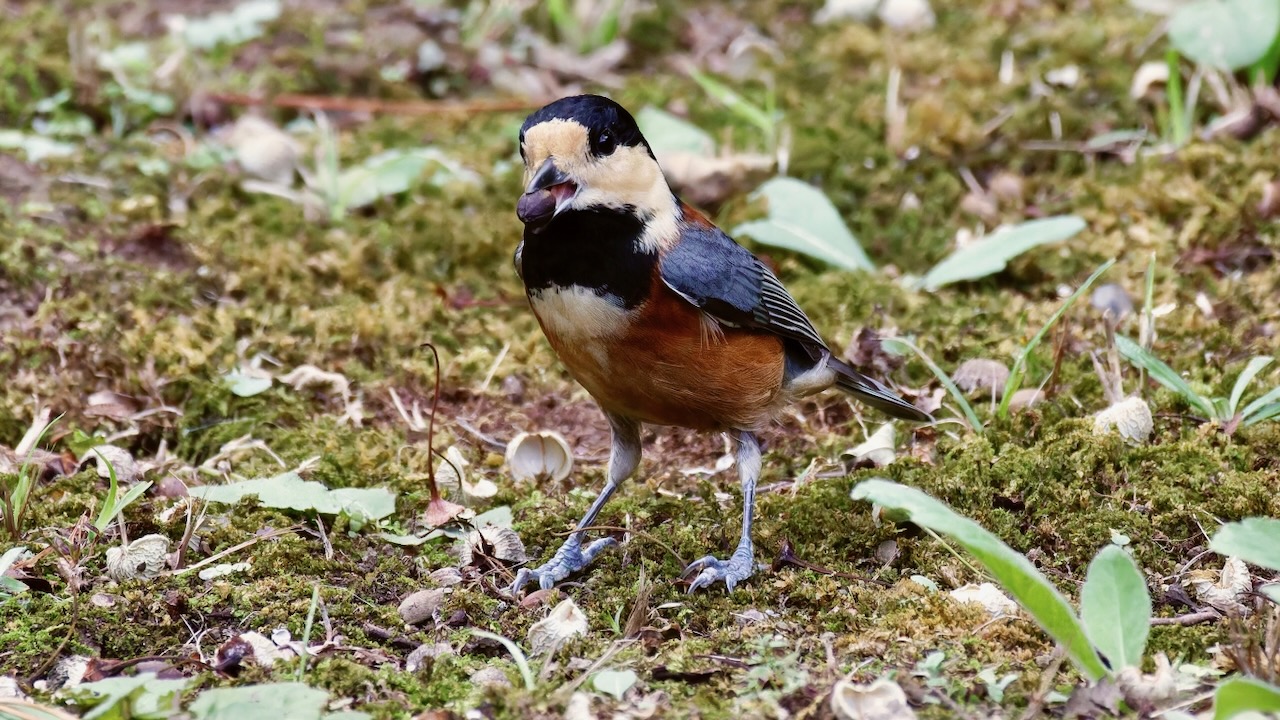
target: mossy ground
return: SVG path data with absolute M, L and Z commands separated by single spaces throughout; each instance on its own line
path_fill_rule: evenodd
M 787 567 L 763 571 L 734 592 L 683 593 L 680 561 L 731 551 L 739 532 L 736 480 L 690 478 L 678 470 L 713 463 L 721 441 L 672 429 L 650 433 L 643 472 L 602 514 L 600 524 L 632 527 L 633 537 L 564 589 L 588 614 L 591 630 L 524 690 L 507 655 L 469 639 L 472 625 L 520 640 L 545 609 L 519 607 L 494 592 L 501 573 L 457 588 L 440 614 L 454 623 L 403 629 L 395 606 L 451 560 L 440 545 L 406 548 L 331 526 L 332 560 L 312 532 L 267 539 L 231 559 L 252 559 L 250 572 L 208 582 L 186 575 L 121 585 L 106 582 L 101 544 L 83 560 L 87 594 L 111 595 L 109 606 L 82 600 L 67 652 L 118 659 L 206 654 L 237 631 L 288 628 L 299 637 L 317 584 L 334 630 L 350 648 L 311 663 L 305 679 L 381 718 L 442 706 L 510 717 L 559 714 L 587 659 L 635 669 L 641 678 L 629 701 L 665 692 L 660 715 L 720 717 L 815 711 L 835 678 L 907 671 L 933 650 L 946 653 L 944 694 L 979 716 L 992 710 L 977 672 L 1018 673 L 1004 701 L 1012 713 L 1037 686 L 1051 643 L 1027 620 L 998 620 L 930 594 L 906 578 L 919 573 L 946 586 L 980 579 L 928 536 L 898 536 L 898 556 L 877 561 L 877 545 L 896 536 L 847 495 L 857 481 L 880 474 L 931 492 L 1028 554 L 1073 597 L 1090 557 L 1116 533 L 1127 535 L 1157 598 L 1219 520 L 1280 513 L 1274 422 L 1223 435 L 1189 420 L 1180 399 L 1149 389 L 1158 423 L 1151 444 L 1136 447 L 1092 435 L 1087 416 L 1106 402 L 1087 356 L 1103 339 L 1100 321 L 1082 302 L 1063 323 L 1066 354 L 1053 401 L 973 433 L 945 424 L 939 434 L 902 432 L 913 451 L 885 469 L 809 479 L 759 497 L 756 557 L 767 564 L 788 541 L 800 558 L 845 576 Z M 0 446 L 16 446 L 37 402 L 63 415 L 53 439 L 137 428 L 118 443 L 144 458 L 160 447 L 196 466 L 245 435 L 264 442 L 289 468 L 318 456 L 309 476 L 330 486 L 387 486 L 401 493 L 394 522 L 409 529 L 429 499 L 402 447 L 423 441 L 400 421 L 387 391 L 426 403 L 433 372 L 423 341 L 441 349 L 445 390 L 436 446 L 462 443 L 478 469 L 497 482 L 534 559 L 549 556 L 591 495 L 511 484 L 495 454 L 450 420 L 461 419 L 503 440 L 519 430 L 556 429 L 569 437 L 581 457 L 572 484 L 593 491 L 601 486 L 608 427 L 551 354 L 526 306 L 509 258 L 521 231 L 512 209 L 520 178 L 509 166 L 520 112 L 418 118 L 378 117 L 342 132 L 343 158 L 430 142 L 482 174 L 480 187 L 444 189 L 423 185 L 332 225 L 311 222 L 289 201 L 242 192 L 228 172 L 142 172 L 142 161 L 176 152 L 163 141 L 99 132 L 73 160 L 48 161 L 29 184 L 1 185 L 0 220 Z M 927 294 L 905 290 L 889 276 L 832 272 L 799 257 L 759 247 L 837 349 L 866 327 L 910 333 L 945 368 L 979 355 L 1009 360 L 1061 303 L 1060 286 L 1075 286 L 1108 257 L 1119 259 L 1107 277 L 1140 298 L 1142 272 L 1156 255 L 1155 302 L 1177 304 L 1160 322 L 1157 352 L 1199 388 L 1224 395 L 1248 356 L 1277 353 L 1276 225 L 1253 212 L 1280 149 L 1274 130 L 1246 143 L 1218 141 L 1126 164 L 1112 157 L 1027 149 L 1028 141 L 1047 139 L 1055 115 L 1065 138 L 1083 140 L 1106 130 L 1155 126 L 1152 107 L 1127 95 L 1134 68 L 1160 52 L 1145 41 L 1153 23 L 1119 1 L 1076 4 L 973 1 L 939 8 L 938 29 L 907 37 L 852 22 L 812 27 L 813 4 L 765 3 L 744 11 L 784 52 L 763 65 L 793 135 L 790 173 L 823 187 L 878 264 L 918 275 L 949 252 L 956 229 L 976 222 L 960 210 L 963 166 L 982 179 L 1004 170 L 1023 178 L 1025 202 L 999 210 L 1003 220 L 1070 212 L 1086 218 L 1089 229 L 1064 246 L 1029 253 L 997 276 Z M 382 79 L 382 49 L 337 31 L 375 34 L 394 7 L 356 1 L 288 9 L 269 37 L 212 55 L 188 83 L 205 88 L 412 97 L 416 89 Z M 109 127 L 106 104 L 68 53 L 72 28 L 103 21 L 123 35 L 153 30 L 165 3 L 110 10 L 0 4 L 0 118 L 7 127 L 29 127 L 35 100 L 74 88 L 78 107 Z M 631 30 L 636 50 L 617 98 L 629 106 L 682 101 L 698 125 L 751 144 L 754 131 L 664 65 L 664 54 L 682 49 L 685 9 L 663 2 Z M 863 439 L 851 403 L 833 394 L 803 405 L 768 438 L 763 485 L 794 479 Z M 45 664 L 66 634 L 73 600 L 48 561 L 36 567 L 54 587 L 0 601 L 0 669 L 25 678 Z M 220 376 L 259 352 L 288 368 L 307 363 L 346 375 L 365 407 L 360 428 L 339 421 L 343 401 L 327 392 L 276 387 L 251 399 L 230 394 Z M 38 546 L 98 507 L 106 487 L 88 470 L 38 485 L 24 543 Z M 204 541 L 203 555 L 306 519 L 242 503 Z M 1156 628 L 1151 649 L 1203 663 L 1225 631 L 1213 625 Z M 127 394 L 144 408 L 175 407 L 127 424 L 86 413 L 86 397 L 102 389 Z M 459 652 L 412 674 L 398 668 L 408 650 L 369 628 L 391 629 L 414 642 L 447 641 Z M 890 67 L 900 68 L 906 120 L 896 149 L 885 144 L 884 87 Z M 622 643 L 611 622 L 627 622 L 641 578 L 652 583 L 643 642 Z M 172 501 L 149 496 L 126 512 L 131 534 L 183 532 L 154 518 Z M 1032 80 L 1068 63 L 1081 66 L 1080 83 L 1035 93 Z M 236 455 L 233 472 L 248 478 L 281 471 L 269 454 Z M 516 689 L 477 690 L 468 677 L 486 664 L 506 670 Z M 739 195 L 713 213 L 727 227 L 757 211 Z M 926 369 L 911 361 L 890 378 L 906 388 L 932 385 Z M 248 672 L 233 682 L 293 678 L 294 664 Z M 1031 363 L 1035 383 L 1050 372 L 1048 344 Z M 1011 83 L 997 76 L 1005 50 L 1017 59 Z M 1231 265 L 1243 250 L 1263 250 L 1263 259 Z M 925 716 L 952 717 L 956 709 L 930 704 Z M 174 196 L 187 195 L 189 212 L 175 216 Z M 743 92 L 762 98 L 764 83 L 745 82 Z M 1195 305 L 1202 292 L 1214 317 Z

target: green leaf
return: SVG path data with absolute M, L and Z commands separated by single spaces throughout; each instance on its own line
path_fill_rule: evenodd
M 765 198 L 768 204 L 768 219 L 746 222 L 735 227 L 732 234 L 749 236 L 759 242 L 799 252 L 848 270 L 874 270 L 874 266 L 861 247 L 856 237 L 851 233 L 833 203 L 819 190 L 795 178 L 777 177 L 767 181 L 752 194 L 752 199 Z
M 395 492 L 382 488 L 345 488 L 330 490 L 319 482 L 303 480 L 296 472 L 287 472 L 273 477 L 253 479 L 224 485 L 208 485 L 188 489 L 191 496 L 214 502 L 233 504 L 249 496 L 256 496 L 260 504 L 266 507 L 331 515 L 345 514 L 352 518 L 353 525 L 381 519 L 395 513 Z
M 1280 387 L 1276 387 L 1264 394 L 1247 405 L 1241 412 L 1241 416 L 1246 424 L 1253 424 L 1250 421 L 1256 422 L 1255 417 L 1264 414 L 1264 409 L 1280 400 Z
M 27 590 L 27 586 L 13 578 L 4 576 L 7 572 L 28 549 L 24 546 L 17 546 L 9 549 L 0 556 L 0 593 L 17 594 Z
M 1235 677 L 1224 682 L 1219 686 L 1214 697 L 1214 720 L 1227 720 L 1245 712 L 1271 712 L 1280 711 L 1280 688 L 1257 679 L 1251 678 Z
M 1147 372 L 1153 379 L 1184 398 L 1190 405 L 1209 418 L 1216 418 L 1217 414 L 1212 402 L 1198 394 L 1170 367 L 1132 340 L 1124 336 L 1117 335 L 1115 339 L 1117 351 L 1131 363 Z
M 401 193 L 410 189 L 431 163 L 437 165 L 439 170 L 431 179 L 432 184 L 441 185 L 453 180 L 472 181 L 476 176 L 434 148 L 418 148 L 409 150 L 391 150 L 369 157 L 358 165 L 342 171 L 337 175 L 336 184 L 337 200 L 343 209 L 353 209 L 366 206 L 382 198 Z
M 943 503 L 916 489 L 881 479 L 871 479 L 858 484 L 850 495 L 856 500 L 868 500 L 887 508 L 907 513 L 914 524 L 951 538 L 976 558 L 995 579 L 1037 622 L 1045 631 L 1064 647 L 1083 675 L 1093 681 L 1109 674 L 1091 645 L 1082 624 L 1062 594 L 1026 557 L 1007 546 L 998 538 L 973 521 L 957 513 Z
M 613 696 L 616 700 L 621 701 L 627 690 L 634 686 L 638 678 L 634 671 L 627 669 L 625 670 L 604 670 L 595 674 L 592 679 L 593 685 L 597 691 Z
M 223 376 L 223 382 L 232 393 L 240 397 L 251 397 L 263 393 L 271 387 L 272 381 L 271 377 L 263 377 L 245 374 L 237 370 L 229 372 Z
M 1280 606 L 1280 583 L 1269 583 L 1258 588 L 1258 592 L 1266 597 L 1276 604 Z
M 1246 417 L 1243 424 L 1247 427 L 1256 423 L 1280 417 L 1280 402 L 1276 402 L 1262 407 L 1253 413 Z
M 1275 571 L 1280 571 L 1280 519 L 1261 517 L 1252 517 L 1223 525 L 1214 535 L 1210 543 L 1210 549 L 1222 555 L 1240 558 L 1246 562 Z
M 189 711 L 196 720 L 273 720 L 287 717 L 291 720 L 320 720 L 328 703 L 329 696 L 326 691 L 308 687 L 302 683 L 284 682 L 229 688 L 218 688 L 204 691 L 190 704 Z
M 666 153 L 683 152 L 699 155 L 714 155 L 716 144 L 712 137 L 700 128 L 685 120 L 660 109 L 650 106 L 644 106 L 635 116 L 639 128 L 655 153 L 660 157 Z
M 932 291 L 951 283 L 982 278 L 1002 271 L 1011 259 L 1037 246 L 1065 240 L 1077 234 L 1086 227 L 1085 221 L 1077 216 L 1057 216 L 1025 222 L 1014 226 L 1002 226 L 990 234 L 954 252 L 927 272 L 920 282 L 922 288 Z
M 1082 623 L 1089 639 L 1100 652 L 1107 657 L 1113 670 L 1129 667 L 1140 667 L 1150 628 L 1152 604 L 1147 585 L 1136 563 L 1123 549 L 1115 545 L 1107 545 L 1090 562 L 1080 599 Z
M 93 720 L 97 718 L 136 718 L 143 720 L 150 718 L 167 718 L 173 715 L 175 701 L 191 681 L 187 678 L 159 679 L 152 672 L 134 676 L 120 676 L 78 685 L 67 693 L 77 705 L 93 708 L 83 715 L 84 720 Z
M 1280 4 L 1273 0 L 1202 0 L 1182 7 L 1170 18 L 1168 32 L 1170 44 L 1182 54 L 1199 64 L 1227 71 L 1234 71 L 1250 66 L 1262 59 L 1267 53 L 1280 30 Z
M 1265 356 L 1259 356 L 1251 359 L 1244 370 L 1238 375 L 1227 408 L 1229 416 L 1234 417 L 1244 392 L 1257 374 L 1272 362 L 1273 358 Z

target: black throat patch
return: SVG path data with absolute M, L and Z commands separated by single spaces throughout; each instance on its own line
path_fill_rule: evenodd
M 631 309 L 640 305 L 649 295 L 653 274 L 658 260 L 656 252 L 645 252 L 636 246 L 644 228 L 644 222 L 627 209 L 573 210 L 558 216 L 536 234 L 526 230 L 520 259 L 522 277 L 530 295 L 553 286 L 586 288 L 601 296 L 608 295 L 618 298 L 624 308 Z

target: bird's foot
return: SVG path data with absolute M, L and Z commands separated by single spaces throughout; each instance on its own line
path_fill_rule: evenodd
M 687 577 L 697 573 L 686 592 L 691 593 L 700 588 L 708 587 L 717 581 L 723 580 L 728 591 L 732 591 L 738 583 L 750 577 L 755 571 L 753 548 L 750 543 L 742 543 L 728 560 L 723 561 L 709 555 L 693 562 L 685 570 L 681 577 Z
M 523 568 L 519 570 L 513 583 L 508 590 L 510 594 L 517 595 L 526 584 L 536 580 L 541 589 L 546 590 L 551 588 L 569 575 L 585 568 L 602 551 L 617 544 L 617 540 L 610 537 L 592 541 L 584 550 L 578 535 L 573 535 L 559 549 L 550 561 L 535 569 Z

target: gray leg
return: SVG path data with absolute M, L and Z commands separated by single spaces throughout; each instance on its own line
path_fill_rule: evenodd
M 682 576 L 687 576 L 698 573 L 688 589 L 690 593 L 699 588 L 707 587 L 719 580 L 724 581 L 728 590 L 732 591 L 736 584 L 751 576 L 755 569 L 751 532 L 754 512 L 755 489 L 760 474 L 762 462 L 759 444 L 754 434 L 746 431 L 740 431 L 737 436 L 736 460 L 739 469 L 743 500 L 743 518 L 740 542 L 731 557 L 726 562 L 709 555 L 690 564 Z
M 600 511 L 621 483 L 632 475 L 638 466 L 641 456 L 640 423 L 616 415 L 606 414 L 612 427 L 612 437 L 607 483 L 573 532 L 555 554 L 551 560 L 536 569 L 521 568 L 509 590 L 513 594 L 518 593 L 527 583 L 536 580 L 541 589 L 548 589 L 570 574 L 581 570 L 587 565 L 603 550 L 616 545 L 616 540 L 610 537 L 593 541 L 584 549 L 582 545 L 585 528 L 593 524 Z

